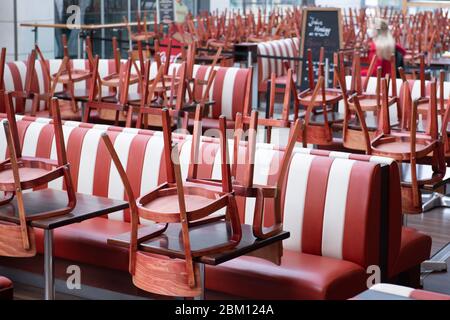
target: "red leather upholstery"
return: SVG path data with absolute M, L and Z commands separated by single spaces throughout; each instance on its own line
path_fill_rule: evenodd
M 257 258 L 249 257 L 242 257 L 226 263 L 218 267 L 207 267 L 206 272 L 206 280 L 207 288 L 241 297 L 257 299 L 302 299 L 312 300 L 347 299 L 365 290 L 367 275 L 363 267 L 348 261 L 306 254 L 301 254 L 285 249 L 281 267 Z
M 402 230 L 401 239 L 401 243 L 400 252 L 397 259 L 391 275 L 397 275 L 419 265 L 424 261 L 429 259 L 431 250 L 432 242 L 432 238 L 414 229 L 404 227 Z
M 251 260 L 255 267 L 241 268 L 238 260 L 214 271 L 208 281 L 208 288 L 221 288 L 221 269 L 225 278 L 230 277 L 229 283 L 235 283 L 237 292 L 242 292 L 238 284 L 245 281 L 241 279 L 233 280 L 232 275 L 238 272 L 250 282 L 259 274 L 255 271 L 267 268 L 275 283 L 283 286 L 279 279 L 293 283 L 293 287 L 287 287 L 280 295 L 309 298 L 351 298 L 365 283 L 363 275 L 354 266 L 364 270 L 369 266 L 379 264 L 380 222 L 379 212 L 381 183 L 378 163 L 384 161 L 390 166 L 389 189 L 389 271 L 396 265 L 398 270 L 423 258 L 423 253 L 414 253 L 415 242 L 405 237 L 403 251 L 409 244 L 413 247 L 404 259 L 400 253 L 401 224 L 398 169 L 395 164 L 385 159 L 313 150 L 297 149 L 291 160 L 287 180 L 283 188 L 284 198 L 283 204 L 285 229 L 291 232 L 291 238 L 285 241 L 286 256 L 281 267 L 269 266 L 262 260 Z M 106 131 L 110 136 L 130 178 L 134 193 L 138 196 L 165 181 L 162 137 L 160 133 L 148 131 L 66 122 L 63 128 L 75 187 L 78 192 L 119 199 L 124 199 L 125 195 L 122 184 L 100 139 L 101 133 Z M 55 231 L 55 255 L 61 258 L 124 271 L 128 269 L 128 251 L 108 246 L 106 241 L 109 237 L 129 231 L 129 213 L 125 211 L 110 215 L 108 219 L 99 218 Z M 49 120 L 18 117 L 18 125 L 24 156 L 54 157 L 52 142 L 54 137 Z M 255 168 L 255 183 L 272 185 L 276 182 L 282 150 L 273 146 L 258 144 Z M 220 179 L 220 156 L 217 156 L 218 144 L 216 140 L 204 139 L 201 150 L 203 162 L 199 169 L 202 177 Z M 254 199 L 239 199 L 238 204 L 242 220 L 251 225 L 253 215 Z M 181 142 L 181 157 L 182 171 L 186 172 L 190 154 L 190 140 L 184 136 L 177 135 L 173 137 Z M 310 272 L 314 271 L 313 264 L 321 265 L 324 261 L 331 266 L 326 269 L 319 269 L 321 274 L 310 279 Z M 0 158 L 6 154 L 6 145 L 0 129 Z M 38 250 L 42 253 L 42 234 L 37 232 Z M 269 202 L 266 222 L 270 223 L 272 210 Z M 293 288 L 302 288 L 302 294 L 292 292 Z M 48 187 L 62 188 L 62 183 L 57 183 Z M 338 289 L 346 283 L 349 291 Z M 260 290 L 254 289 L 253 293 L 258 296 Z M 243 173 L 242 168 L 238 168 L 238 175 Z M 223 291 L 233 287 L 224 286 Z M 242 295 L 251 294 L 244 291 Z
M 108 245 L 107 242 L 108 238 L 131 231 L 131 224 L 102 218 L 96 218 L 72 225 L 54 230 L 54 255 L 60 258 L 117 270 L 128 271 L 128 250 L 126 249 Z M 42 230 L 36 229 L 36 235 L 37 249 L 39 253 L 43 253 L 43 234 Z

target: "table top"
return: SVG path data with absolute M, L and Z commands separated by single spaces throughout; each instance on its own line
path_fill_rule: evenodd
M 222 253 L 194 258 L 196 262 L 215 266 L 226 262 L 268 246 L 277 242 L 289 238 L 290 232 L 282 232 L 275 236 L 268 239 L 260 240 L 254 237 L 251 225 L 242 225 L 242 231 L 243 235 L 240 244 L 235 248 Z M 181 236 L 181 224 L 171 224 L 166 232 L 160 236 L 141 244 L 140 250 L 151 253 L 164 255 L 173 258 L 184 258 Z M 199 227 L 194 227 L 190 229 L 190 235 L 191 247 L 193 251 L 225 243 L 229 238 L 229 233 L 230 229 L 228 223 L 224 221 L 220 221 Z M 126 233 L 113 238 L 108 239 L 108 244 L 128 248 L 130 243 L 130 233 Z M 156 226 L 148 226 L 140 228 L 138 236 L 141 237 L 157 230 Z
M 373 290 L 367 290 L 354 298 L 351 300 L 379 300 L 383 301 L 392 300 L 413 300 L 413 299 L 392 294 L 386 293 L 381 292 Z
M 75 208 L 71 213 L 53 218 L 34 221 L 29 222 L 31 226 L 40 229 L 54 229 L 80 222 L 128 208 L 128 202 L 115 200 L 82 194 L 76 194 L 77 204 Z M 23 194 L 27 217 L 40 213 L 53 210 L 67 206 L 67 197 L 66 192 L 50 189 L 32 192 Z M 0 207 L 0 219 L 10 222 L 19 223 L 16 198 L 11 203 Z
M 136 22 L 132 22 L 128 23 L 123 23 L 101 24 L 92 24 L 84 25 L 70 24 L 72 25 L 64 24 L 56 24 L 34 23 L 23 23 L 19 25 L 22 27 L 45 28 L 64 29 L 70 29 L 68 28 L 79 30 L 89 30 L 108 29 L 121 28 L 125 28 L 129 26 L 136 26 L 139 24 Z M 154 23 L 152 22 L 147 22 L 147 25 Z M 143 24 L 143 22 L 140 23 Z

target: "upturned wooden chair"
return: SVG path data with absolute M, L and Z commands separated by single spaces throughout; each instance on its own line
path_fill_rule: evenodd
M 382 81 L 383 112 L 380 129 L 383 131 L 371 143 L 372 154 L 376 155 L 389 157 L 401 162 L 409 162 L 411 165 L 411 181 L 402 183 L 403 212 L 408 213 L 422 213 L 421 186 L 428 185 L 432 185 L 442 180 L 445 176 L 446 170 L 444 151 L 443 143 L 438 131 L 437 101 L 436 96 L 436 81 L 431 81 L 431 95 L 429 103 L 428 125 L 424 134 L 417 134 L 417 101 L 412 101 L 409 85 L 403 86 L 403 112 L 405 119 L 402 123 L 399 131 L 391 131 L 389 124 L 389 113 L 387 109 L 387 83 L 384 78 Z M 433 169 L 433 175 L 425 180 L 418 180 L 417 175 L 417 163 L 430 156 Z M 407 115 L 410 115 L 410 122 L 406 123 Z M 443 123 L 443 128 L 447 128 L 447 123 Z
M 167 182 L 136 201 L 124 169 L 108 136 L 104 133 L 103 138 L 122 179 L 130 202 L 132 221 L 132 229 L 130 251 L 130 272 L 133 277 L 133 283 L 138 287 L 148 292 L 169 296 L 186 297 L 195 297 L 201 295 L 201 286 L 198 267 L 194 264 L 194 259 L 203 255 L 221 252 L 234 248 L 240 243 L 242 235 L 235 197 L 232 188 L 225 130 L 225 119 L 221 117 L 221 134 L 222 176 L 223 174 L 222 186 L 220 190 L 213 190 L 205 184 L 197 183 L 183 183 L 179 161 L 179 148 L 172 146 L 170 110 L 163 110 L 164 150 L 166 162 Z M 183 260 L 168 259 L 162 256 L 144 252 L 139 248 L 141 243 L 164 233 L 168 224 L 181 224 L 180 240 L 184 251 L 177 254 L 184 256 Z M 230 230 L 229 237 L 223 244 L 193 250 L 190 240 L 190 229 L 194 227 L 198 228 L 225 218 L 229 222 Z M 139 217 L 162 224 L 160 230 L 147 236 L 138 235 L 138 229 Z M 226 208 L 226 216 L 212 218 L 211 215 Z
M 71 178 L 69 164 L 67 160 L 61 121 L 57 99 L 52 99 L 53 118 L 57 155 L 57 161 L 38 158 L 22 157 L 18 130 L 13 105 L 13 96 L 8 93 L 6 102 L 7 114 L 7 120 L 3 122 L 8 148 L 9 158 L 0 164 L 0 191 L 5 192 L 5 198 L 0 201 L 0 206 L 9 204 L 16 197 L 19 223 L 13 223 L 0 220 L 0 256 L 15 257 L 30 257 L 36 255 L 36 248 L 34 232 L 28 225 L 29 221 L 45 219 L 70 213 L 76 207 L 76 197 Z M 50 182 L 60 178 L 64 178 L 68 199 L 67 206 L 54 211 L 43 212 L 27 216 L 26 209 L 24 205 L 23 192 L 27 190 L 32 190 L 46 185 Z
M 75 85 L 76 83 L 90 80 L 92 76 L 92 70 L 93 66 L 90 64 L 88 70 L 82 69 L 73 69 L 71 65 L 72 64 L 68 50 L 67 42 L 67 38 L 64 34 L 62 40 L 64 48 L 64 57 L 62 63 L 62 68 L 55 74 L 51 74 L 46 61 L 39 46 L 35 45 L 35 48 L 44 67 L 44 76 L 48 82 L 54 84 L 49 86 L 50 90 L 47 95 L 49 98 L 56 97 L 63 100 L 69 100 L 74 113 L 78 113 L 79 110 L 77 102 L 81 99 L 86 99 L 88 95 L 87 90 L 76 90 Z M 57 84 L 63 84 L 63 91 L 59 92 L 55 92 Z
M 273 128 L 290 128 L 292 121 L 297 121 L 299 112 L 299 108 L 300 106 L 297 92 L 295 87 L 294 74 L 293 70 L 289 68 L 287 71 L 287 76 L 286 87 L 284 93 L 283 103 L 281 115 L 281 118 L 275 118 L 276 87 L 276 74 L 272 72 L 270 85 L 271 83 L 269 102 L 269 109 L 268 116 L 266 119 L 260 118 L 258 124 L 266 127 L 266 142 L 271 144 Z M 251 108 L 249 99 L 245 104 L 246 108 L 244 111 L 244 116 L 248 116 Z M 290 113 L 291 101 L 291 96 L 294 103 L 294 111 L 292 117 Z
M 297 140 L 300 134 L 302 121 L 298 120 L 292 123 L 288 145 L 286 146 L 280 166 L 277 182 L 275 186 L 258 185 L 254 183 L 255 158 L 256 154 L 257 131 L 259 122 L 257 111 L 253 111 L 250 116 L 244 116 L 239 113 L 236 117 L 236 125 L 234 137 L 234 146 L 233 159 L 231 173 L 233 190 L 236 196 L 253 198 L 257 199 L 254 212 L 253 229 L 254 236 L 260 239 L 270 238 L 283 230 L 281 199 L 281 189 L 285 180 L 291 156 Z M 193 141 L 191 149 L 191 161 L 189 169 L 188 178 L 188 182 L 204 183 L 208 183 L 209 185 L 218 187 L 222 184 L 222 180 L 198 179 L 198 172 L 201 134 L 201 112 L 198 108 L 194 128 Z M 274 199 L 274 225 L 267 227 L 264 226 L 264 210 L 267 199 Z M 249 126 L 248 135 L 248 142 L 241 141 L 244 134 L 244 126 Z M 282 250 L 275 258 L 275 263 L 281 263 Z M 238 176 L 238 167 L 243 167 L 244 176 Z M 244 159 L 240 156 L 242 147 L 245 148 Z
M 121 64 L 120 70 L 119 74 L 120 74 L 117 92 L 114 96 L 110 96 L 102 97 L 102 83 L 98 71 L 98 66 L 99 60 L 97 56 L 94 62 L 93 74 L 89 91 L 88 101 L 85 106 L 85 111 L 83 117 L 83 122 L 89 123 L 92 110 L 97 110 L 99 119 L 110 121 L 114 121 L 114 125 L 118 125 L 120 121 L 125 121 L 126 127 L 131 127 L 132 123 L 132 112 L 128 112 L 130 101 L 139 101 L 141 98 L 139 94 L 129 94 L 131 69 L 133 64 L 131 58 Z

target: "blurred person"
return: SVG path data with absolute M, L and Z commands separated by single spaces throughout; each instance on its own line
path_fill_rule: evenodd
M 391 72 L 391 64 L 390 60 L 392 55 L 394 54 L 396 58 L 396 69 L 398 75 L 398 68 L 404 66 L 403 58 L 406 53 L 405 49 L 398 44 L 396 42 L 390 30 L 387 21 L 377 18 L 372 23 L 368 30 L 368 35 L 370 39 L 369 51 L 368 55 L 369 63 L 376 54 L 377 58 L 376 63 L 372 73 L 370 76 L 376 76 L 378 66 L 382 68 L 382 75 L 383 77 Z M 363 71 L 363 75 L 367 75 L 368 70 Z

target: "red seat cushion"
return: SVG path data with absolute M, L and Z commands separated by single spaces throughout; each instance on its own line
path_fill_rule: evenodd
M 108 238 L 131 231 L 131 224 L 119 221 L 110 220 L 102 218 L 96 218 L 79 223 L 54 230 L 54 256 L 60 258 L 112 269 L 123 271 L 128 271 L 128 249 L 115 247 L 107 244 Z M 36 235 L 37 249 L 39 253 L 43 253 L 43 231 L 36 229 Z
M 11 288 L 13 285 L 13 283 L 8 278 L 1 276 L 0 277 L 0 290 L 3 290 Z
M 432 239 L 428 236 L 414 229 L 404 227 L 402 230 L 400 252 L 397 261 L 395 265 L 393 274 L 397 275 L 419 265 L 430 258 Z
M 269 262 L 255 257 L 242 257 L 216 267 L 206 267 L 206 288 L 240 297 L 256 299 L 305 299 L 309 300 L 326 299 L 348 299 L 367 289 L 366 281 L 367 275 L 363 268 L 351 262 L 330 258 L 306 254 L 285 250 L 281 267 Z

